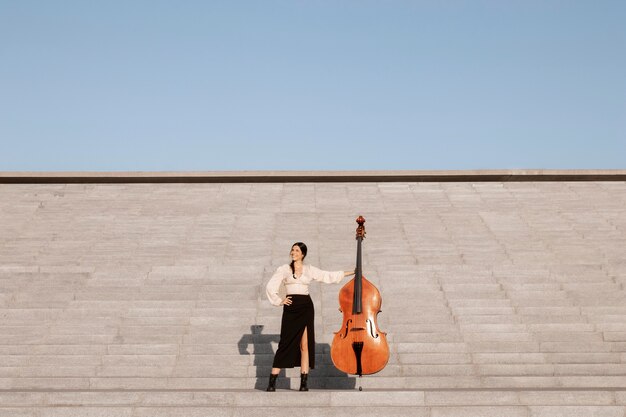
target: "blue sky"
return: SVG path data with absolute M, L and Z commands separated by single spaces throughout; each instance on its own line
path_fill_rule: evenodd
M 455 169 L 626 169 L 626 1 L 506 1 L 392 1 L 312 1 L 60 1 L 0 0 L 0 171 L 324 170 Z

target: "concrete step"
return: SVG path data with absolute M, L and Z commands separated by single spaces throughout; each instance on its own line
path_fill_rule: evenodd
M 265 415 L 288 416 L 294 415 L 319 416 L 350 416 L 354 415 L 377 416 L 381 415 L 438 417 L 451 416 L 498 416 L 525 417 L 576 416 L 623 417 L 626 410 L 626 392 L 622 390 L 478 390 L 379 390 L 365 389 L 361 392 L 356 390 L 327 390 L 313 389 L 306 393 L 296 391 L 297 386 L 280 387 L 273 393 L 254 390 L 128 390 L 0 391 L 0 416 L 116 416 L 140 417 L 145 416 L 250 416 Z
M 218 378 L 223 377 L 244 379 L 269 373 L 272 363 L 272 355 L 266 355 L 265 360 L 255 360 L 256 364 L 252 365 L 243 361 L 234 361 L 228 365 L 223 365 L 230 357 L 194 357 L 179 359 L 174 356 L 146 356 L 68 357 L 51 362 L 51 357 L 24 356 L 5 360 L 0 369 L 0 378 L 134 378 Z M 455 360 L 439 357 L 415 360 L 409 363 L 389 363 L 378 375 L 370 377 L 374 379 L 385 378 L 424 377 L 423 382 L 431 377 L 448 376 L 464 376 L 477 378 L 487 376 L 532 377 L 607 376 L 622 376 L 626 374 L 626 363 L 547 363 L 543 357 L 530 362 L 528 357 L 501 358 L 483 363 L 469 362 L 468 357 L 461 357 Z M 313 374 L 320 379 L 330 380 L 343 374 L 330 363 L 319 363 Z
M 547 372 L 543 374 L 529 375 L 528 370 L 541 365 L 532 364 L 531 366 L 521 366 L 508 374 L 499 371 L 504 368 L 494 367 L 496 372 L 487 371 L 485 375 L 470 374 L 463 365 L 423 366 L 419 369 L 414 369 L 411 375 L 369 376 L 362 381 L 363 386 L 374 389 L 440 389 L 463 388 L 469 389 L 482 388 L 500 389 L 505 388 L 511 389 L 580 388 L 597 389 L 601 388 L 622 389 L 626 388 L 626 376 L 601 374 L 597 375 L 554 375 Z M 0 389 L 111 389 L 115 390 L 124 389 L 250 389 L 265 383 L 270 371 L 269 367 L 249 369 L 251 376 L 238 375 L 238 366 L 229 371 L 223 369 L 198 375 L 186 376 L 182 375 L 174 376 L 164 373 L 159 367 L 141 368 L 137 371 L 111 369 L 107 375 L 92 376 L 85 373 L 56 376 L 16 375 L 21 368 L 13 368 L 14 375 L 0 377 Z M 343 375 L 334 376 L 312 373 L 311 378 L 315 380 L 315 386 L 321 388 L 339 388 L 354 387 L 358 382 L 356 378 Z M 299 370 L 288 370 L 285 375 L 296 380 L 299 376 Z M 339 371 L 328 369 L 329 374 L 337 374 Z M 458 373 L 450 374 L 455 369 Z

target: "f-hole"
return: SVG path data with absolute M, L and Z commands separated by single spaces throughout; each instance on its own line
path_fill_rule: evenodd
M 343 336 L 342 337 L 342 338 L 346 338 L 349 331 L 349 326 L 352 321 L 352 319 L 350 319 L 346 321 L 345 331 Z
M 377 332 L 375 336 L 374 333 L 374 327 L 372 321 L 369 319 L 365 321 L 368 323 L 368 324 L 371 336 L 376 339 L 376 338 L 380 337 L 379 336 Z

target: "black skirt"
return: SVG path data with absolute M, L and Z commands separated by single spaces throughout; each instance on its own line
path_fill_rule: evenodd
M 300 343 L 305 329 L 307 329 L 307 334 L 309 361 L 309 367 L 313 370 L 315 363 L 314 311 L 314 305 L 309 295 L 299 295 L 289 295 L 292 301 L 292 305 L 284 305 L 281 324 L 281 331 L 279 345 L 273 363 L 273 368 L 291 368 L 301 366 L 301 356 Z

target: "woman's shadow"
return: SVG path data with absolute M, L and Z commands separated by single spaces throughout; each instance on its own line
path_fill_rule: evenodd
M 272 348 L 272 342 L 278 343 L 280 338 L 279 334 L 262 335 L 264 325 L 251 325 L 251 332 L 242 336 L 238 343 L 239 353 L 243 355 L 254 355 L 253 364 L 256 368 L 256 378 L 255 389 L 264 390 L 267 386 L 274 356 L 274 352 Z M 316 343 L 316 368 L 310 371 L 309 387 L 315 389 L 354 389 L 356 385 L 356 379 L 336 369 L 330 358 L 330 345 Z M 278 389 L 290 389 L 290 382 L 285 376 L 285 369 L 282 369 L 276 385 Z M 247 350 L 252 344 L 252 354 Z

